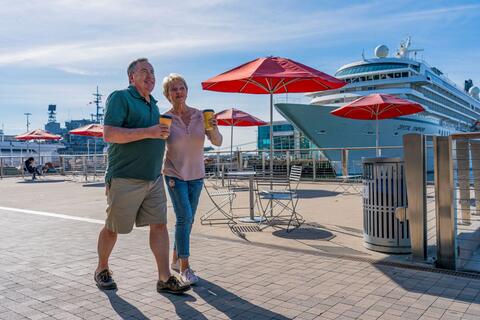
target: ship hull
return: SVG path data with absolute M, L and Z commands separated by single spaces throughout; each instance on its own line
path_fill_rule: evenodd
M 319 148 L 356 148 L 375 147 L 375 121 L 340 118 L 329 113 L 337 107 L 305 104 L 297 104 L 279 103 L 275 105 L 279 113 L 292 123 Z M 403 135 L 409 133 L 419 133 L 427 135 L 446 135 L 454 133 L 435 123 L 418 119 L 418 117 L 407 116 L 391 119 L 379 120 L 379 147 L 399 147 L 395 149 L 381 149 L 381 156 L 388 157 L 403 157 Z M 363 150 L 350 149 L 348 153 L 348 174 L 361 173 L 361 158 L 376 157 L 375 149 Z M 340 165 L 342 150 L 326 150 L 322 152 L 335 165 L 337 174 L 342 174 Z M 427 171 L 433 171 L 433 157 L 432 148 L 427 148 Z

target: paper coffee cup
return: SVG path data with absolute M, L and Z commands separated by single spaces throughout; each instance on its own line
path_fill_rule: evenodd
M 205 130 L 209 131 L 212 130 L 213 130 L 213 128 L 208 121 L 214 117 L 214 110 L 212 109 L 205 109 L 204 111 L 203 109 L 204 122 Z
M 159 119 L 159 123 L 163 125 L 165 125 L 169 127 L 171 126 L 172 121 L 172 117 L 169 115 L 161 115 Z

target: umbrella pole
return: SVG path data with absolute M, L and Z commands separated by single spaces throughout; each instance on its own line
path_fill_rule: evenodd
M 231 158 L 230 158 L 231 160 L 230 161 L 232 162 L 232 166 L 234 162 L 233 159 L 233 122 L 231 125 L 231 141 L 230 154 Z
M 273 154 L 274 150 L 273 143 L 274 145 L 273 130 L 273 92 L 270 92 L 270 190 L 273 190 Z M 273 216 L 273 198 L 272 200 L 270 196 L 269 207 L 270 205 L 270 216 Z
M 379 143 L 379 130 L 378 117 L 378 113 L 376 116 L 376 154 L 378 158 L 380 156 Z
M 271 186 L 270 190 L 271 189 L 273 188 L 272 184 L 273 174 L 273 162 L 274 150 L 273 143 L 274 145 L 273 130 L 273 92 L 270 92 L 270 169 Z
M 94 179 L 95 181 L 97 177 L 96 168 L 96 159 L 97 159 L 96 155 L 97 151 L 96 152 L 97 146 L 97 138 L 94 138 L 94 154 L 93 158 L 94 166 Z

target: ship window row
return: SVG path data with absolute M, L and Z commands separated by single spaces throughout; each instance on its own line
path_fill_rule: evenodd
M 437 76 L 432 73 L 433 72 L 426 71 L 426 73 L 427 77 L 432 78 L 436 81 L 440 82 L 443 85 L 453 91 L 454 90 L 459 90 L 458 87 L 457 87 Z
M 432 84 L 432 87 L 437 91 L 438 91 L 445 96 L 446 96 L 451 99 L 456 101 L 464 106 L 475 110 L 476 108 L 460 98 L 448 91 L 434 84 Z
M 455 119 L 459 119 L 460 120 L 468 123 L 472 121 L 471 119 L 456 112 L 451 110 L 431 101 L 415 96 L 416 95 L 407 94 L 407 98 L 413 101 L 415 101 L 421 104 L 426 106 L 431 110 L 440 113 Z
M 364 65 L 347 68 L 336 73 L 336 76 L 341 76 L 353 74 L 371 72 L 383 70 L 400 69 L 404 68 L 408 68 L 408 64 L 398 63 L 384 64 L 386 63 L 376 63 L 378 64 L 373 63 L 373 64 Z
M 402 78 L 407 77 L 415 75 L 414 74 L 410 72 L 396 72 L 394 73 L 377 74 L 373 75 L 361 76 L 343 79 L 345 82 L 350 83 L 354 83 L 366 81 L 372 81 L 390 79 L 398 78 Z
M 446 98 L 421 87 L 415 89 L 425 95 L 426 97 L 430 99 L 448 106 L 451 108 L 458 110 L 475 118 L 478 118 L 478 113 L 473 112 L 469 109 L 463 108 L 457 104 Z

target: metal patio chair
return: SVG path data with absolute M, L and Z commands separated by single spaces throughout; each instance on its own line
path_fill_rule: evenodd
M 287 224 L 287 232 L 289 232 L 296 228 L 300 227 L 304 220 L 301 214 L 298 213 L 296 209 L 299 200 L 297 190 L 301 176 L 302 166 L 292 166 L 289 177 L 276 177 L 272 178 L 268 177 L 257 179 L 257 185 L 258 203 L 263 215 L 265 222 L 260 222 L 266 225 Z
M 361 172 L 362 172 L 362 163 L 357 161 L 353 161 L 354 173 L 345 175 L 336 176 L 337 186 L 331 191 L 335 192 L 338 191 L 343 194 L 357 194 L 357 195 L 362 193 L 362 184 L 361 184 L 363 176 Z M 341 163 L 338 164 L 341 165 Z
M 236 197 L 236 193 L 232 189 L 230 185 L 222 185 L 217 177 L 213 176 L 213 177 L 205 179 L 204 188 L 213 205 L 210 209 L 201 216 L 200 220 L 202 225 L 228 224 L 230 227 L 236 223 L 233 219 L 233 201 Z

